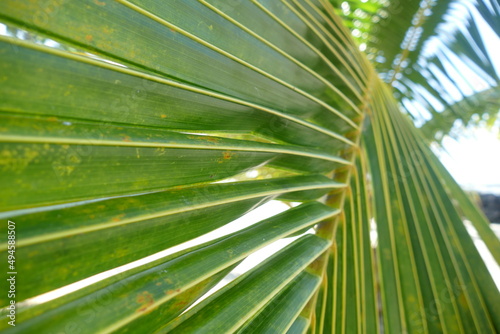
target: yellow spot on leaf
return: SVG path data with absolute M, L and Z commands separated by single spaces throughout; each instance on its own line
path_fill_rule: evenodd
M 220 159 L 219 158 L 218 163 L 223 163 L 223 162 L 231 159 L 234 154 L 228 151 L 224 151 L 222 155 L 222 159 Z
M 0 164 L 1 170 L 10 170 L 14 171 L 18 173 L 25 169 L 39 154 L 38 151 L 28 148 L 23 149 L 25 150 L 2 150 L 0 153 Z
M 136 299 L 137 303 L 141 305 L 137 312 L 144 312 L 148 310 L 148 308 L 154 304 L 154 298 L 152 294 L 146 291 L 144 291 L 138 295 Z
M 220 138 L 214 137 L 205 137 L 204 139 L 207 141 L 215 143 L 218 143 L 220 140 Z
M 121 221 L 124 216 L 126 215 L 124 214 L 120 214 L 120 215 L 113 217 L 112 220 L 113 222 L 117 222 Z
M 221 139 L 217 137 L 203 136 L 188 136 L 189 139 L 195 139 L 197 140 L 210 142 L 214 143 L 218 143 L 220 140 Z
M 110 34 L 114 32 L 114 29 L 113 29 L 109 27 L 105 27 L 101 30 L 106 34 Z

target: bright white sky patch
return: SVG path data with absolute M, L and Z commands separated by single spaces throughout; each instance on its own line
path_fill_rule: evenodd
M 500 194 L 500 131 L 498 126 L 490 130 L 482 128 L 474 129 L 468 128 L 463 135 L 457 141 L 447 136 L 443 140 L 443 145 L 446 151 L 435 149 L 442 162 L 459 184 L 460 184 L 467 190 L 472 190 L 480 192 Z

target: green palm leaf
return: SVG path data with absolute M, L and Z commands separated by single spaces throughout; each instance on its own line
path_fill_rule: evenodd
M 400 110 L 388 85 L 380 80 L 374 66 L 358 47 L 328 0 L 176 1 L 135 0 L 50 1 L 5 1 L 1 6 L 0 20 L 9 27 L 0 39 L 0 164 L 1 172 L 0 218 L 15 222 L 15 260 L 9 270 L 16 278 L 15 297 L 1 294 L 1 333 L 355 333 L 399 332 L 494 333 L 500 329 L 499 292 L 462 220 L 469 219 L 496 260 L 500 263 L 500 244 L 485 219 L 431 153 L 422 136 Z M 288 244 L 228 282 L 250 258 L 278 241 Z M 287 209 L 256 216 L 256 212 L 277 201 L 290 204 Z M 13 245 L 6 239 L 0 243 L 1 259 L 12 259 Z M 370 2 L 357 4 L 361 10 L 375 12 L 379 8 Z M 0 234 L 9 236 L 9 224 L 1 223 Z M 13 300 L 16 307 L 15 319 L 7 317 Z M 482 94 L 469 99 L 482 104 Z M 405 15 L 396 24 L 409 25 Z M 2 292 L 12 287 L 3 279 Z M 479 9 L 484 16 L 489 7 L 483 4 Z M 423 130 L 435 134 L 429 124 Z M 477 52 L 473 60 L 485 58 Z M 462 106 L 451 106 L 449 114 Z M 438 19 L 427 23 L 437 27 Z

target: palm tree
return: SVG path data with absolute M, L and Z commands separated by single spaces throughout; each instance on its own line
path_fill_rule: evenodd
M 45 1 L 6 0 L 1 4 L 0 18 L 10 32 L 0 36 L 0 124 L 1 206 L 2 260 L 7 266 L 0 299 L 3 317 L 0 330 L 7 333 L 344 333 L 407 332 L 494 333 L 500 330 L 499 292 L 463 221 L 468 220 L 499 264 L 500 246 L 486 219 L 432 154 L 421 132 L 402 108 L 419 104 L 432 114 L 467 118 L 458 104 L 490 95 L 480 91 L 461 102 L 447 96 L 442 81 L 450 67 L 443 57 L 464 54 L 463 58 L 494 89 L 498 80 L 484 46 L 469 45 L 456 36 L 435 53 L 423 51 L 444 17 L 454 3 L 404 2 L 351 1 L 333 5 L 326 0 L 174 1 L 137 0 Z M 249 256 L 281 239 L 287 245 L 215 292 L 205 295 Z M 290 204 L 288 209 L 243 224 L 241 218 L 276 200 Z M 476 7 L 491 26 L 498 28 L 498 3 L 483 1 Z M 425 126 L 427 138 L 435 138 L 434 125 Z M 433 61 L 442 73 L 423 67 Z M 429 25 L 421 40 L 413 36 Z

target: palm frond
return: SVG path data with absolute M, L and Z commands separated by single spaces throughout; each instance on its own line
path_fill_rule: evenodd
M 2 317 L 8 320 L 0 323 L 1 333 L 167 333 L 285 333 L 470 332 L 493 333 L 500 329 L 498 309 L 499 293 L 463 222 L 464 217 L 471 221 L 498 263 L 500 259 L 500 244 L 483 217 L 438 162 L 408 118 L 399 112 L 397 101 L 326 0 L 180 1 L 133 0 L 71 1 L 4 1 L 0 18 L 11 31 L 0 38 L 0 164 L 1 172 L 0 218 L 15 222 L 15 259 L 10 270 L 16 272 L 15 319 L 9 318 L 12 299 L 6 292 L 0 298 Z M 288 244 L 228 283 L 230 274 L 248 258 L 276 241 Z M 291 204 L 286 210 L 261 217 L 251 216 L 273 200 Z M 13 254 L 10 242 L 0 244 L 2 259 Z M 0 233 L 8 236 L 9 225 L 1 224 Z M 372 225 L 376 224 L 377 240 L 374 244 Z

